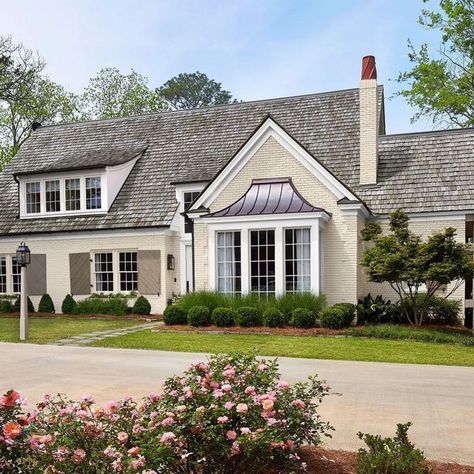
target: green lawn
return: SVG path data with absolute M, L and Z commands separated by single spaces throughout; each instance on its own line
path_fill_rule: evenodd
M 401 340 L 391 340 L 345 337 L 310 337 L 288 336 L 187 333 L 172 332 L 168 333 L 159 333 L 146 330 L 135 333 L 106 339 L 92 343 L 92 346 L 191 352 L 204 352 L 211 353 L 235 351 L 252 352 L 256 351 L 259 355 L 348 360 L 407 363 L 474 366 L 474 348 L 458 344 L 443 344 Z
M 68 337 L 96 331 L 126 327 L 139 324 L 139 321 L 123 320 L 89 319 L 77 319 L 57 316 L 49 318 L 43 317 L 29 317 L 29 338 L 28 342 L 42 344 Z M 0 318 L 0 342 L 19 342 L 19 318 Z

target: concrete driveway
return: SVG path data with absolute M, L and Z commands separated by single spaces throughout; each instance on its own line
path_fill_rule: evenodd
M 316 373 L 328 381 L 334 391 L 343 395 L 327 397 L 320 408 L 324 420 L 330 421 L 336 429 L 333 439 L 326 442 L 328 447 L 354 450 L 362 445 L 355 435 L 357 431 L 390 435 L 394 433 L 396 423 L 413 421 L 412 438 L 429 458 L 474 464 L 474 418 L 472 414 L 474 399 L 474 368 L 300 359 L 280 358 L 282 377 L 291 383 Z M 23 393 L 30 402 L 36 402 L 43 393 L 65 392 L 73 399 L 85 393 L 92 394 L 97 401 L 102 402 L 125 395 L 140 397 L 151 391 L 157 391 L 164 378 L 183 371 L 189 364 L 207 358 L 204 354 L 39 345 L 27 345 L 0 343 L 0 390 L 4 391 L 13 387 Z

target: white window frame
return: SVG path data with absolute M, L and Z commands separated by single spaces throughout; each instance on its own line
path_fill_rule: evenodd
M 1 286 L 0 287 L 0 295 L 8 294 L 8 281 L 9 277 L 8 272 L 8 261 L 9 257 L 5 255 L 0 255 L 0 263 L 1 261 L 2 260 L 4 260 L 5 264 L 5 274 L 0 273 L 0 277 L 4 277 L 5 279 L 5 291 L 2 291 Z M 0 268 L 1 268 L 1 264 L 0 264 Z
M 249 253 L 248 258 L 249 287 L 249 291 L 256 294 L 260 297 L 264 297 L 267 298 L 271 297 L 276 296 L 277 288 L 277 273 L 276 269 L 277 263 L 277 228 L 259 228 L 248 229 L 247 232 Z M 251 278 L 252 280 L 252 274 L 251 270 L 252 262 L 251 249 L 252 251 L 251 234 L 253 232 L 258 232 L 263 231 L 267 232 L 267 238 L 269 230 L 274 232 L 274 243 L 272 244 L 274 248 L 274 259 L 275 273 L 274 277 L 275 281 L 275 291 L 274 293 L 267 291 L 266 292 L 260 291 L 253 292 L 252 289 Z M 265 277 L 268 283 L 270 279 L 270 275 L 267 273 Z M 260 279 L 260 270 L 257 275 L 253 277 Z M 268 254 L 265 262 L 269 263 Z M 260 242 L 257 243 L 257 248 L 260 248 Z M 268 241 L 266 244 L 267 250 L 269 246 Z M 262 261 L 258 258 L 257 261 L 259 263 Z
M 12 259 L 17 256 L 14 254 L 10 254 L 6 253 L 4 254 L 0 254 L 0 257 L 4 257 L 6 261 L 6 292 L 0 292 L 0 296 L 11 295 L 18 295 L 20 292 L 13 292 L 13 274 L 12 272 L 13 268 L 13 264 Z
M 92 288 L 92 293 L 107 294 L 117 293 L 128 294 L 136 291 L 122 291 L 120 288 L 120 267 L 119 263 L 120 253 L 137 253 L 137 265 L 138 265 L 138 248 L 125 249 L 95 249 L 90 252 Z M 113 291 L 98 291 L 96 286 L 95 257 L 96 254 L 101 254 L 104 253 L 112 253 Z M 137 267 L 137 283 L 138 285 L 139 271 L 138 266 Z
M 309 245 L 310 253 L 310 267 L 309 276 L 311 281 L 311 235 L 312 229 L 309 227 L 304 227 L 298 226 L 296 227 L 288 227 L 284 229 L 283 241 L 284 249 L 283 255 L 284 259 L 284 277 L 285 293 L 293 294 L 302 293 L 300 292 L 311 291 L 309 290 L 296 290 L 294 289 L 290 291 L 286 289 L 287 279 L 288 275 L 286 271 L 286 265 L 287 261 L 286 254 L 286 250 L 289 245 L 293 245 L 293 252 L 295 247 L 295 241 L 288 245 L 286 238 L 286 231 L 305 230 L 309 230 L 309 242 L 303 242 L 302 245 Z M 293 265 L 299 261 L 303 261 L 306 259 L 297 259 L 294 253 L 293 258 L 288 260 L 294 263 Z M 306 274 L 298 275 L 294 274 L 292 275 L 293 281 L 293 286 L 295 283 L 295 277 L 306 277 Z
M 33 176 L 26 178 L 20 178 L 20 218 L 25 219 L 42 217 L 55 217 L 85 215 L 101 215 L 107 212 L 108 193 L 107 186 L 106 172 L 101 170 L 79 173 L 70 173 L 66 174 L 53 173 L 43 176 Z M 86 209 L 86 178 L 100 177 L 101 185 L 101 208 L 97 209 Z M 80 179 L 80 210 L 66 210 L 66 198 L 65 181 L 69 179 Z M 46 181 L 60 181 L 60 211 L 46 212 Z M 40 213 L 26 213 L 26 189 L 27 183 L 40 182 Z
M 218 233 L 229 232 L 236 233 L 240 233 L 240 261 L 239 261 L 241 269 L 240 276 L 237 278 L 240 278 L 240 282 L 241 290 L 232 292 L 223 292 L 224 294 L 231 295 L 238 295 L 242 294 L 242 262 L 243 258 L 242 251 L 242 232 L 240 229 L 230 230 L 218 230 L 215 232 L 216 238 Z M 215 282 L 216 290 L 218 287 L 218 280 L 219 276 L 218 269 L 218 263 L 219 263 L 217 255 L 218 250 L 217 245 L 217 237 L 216 239 L 215 253 L 216 257 L 216 278 Z M 234 247 L 234 245 L 231 246 Z M 235 279 L 235 274 L 234 277 Z
M 284 230 L 288 228 L 310 228 L 311 282 L 311 292 L 318 295 L 322 290 L 322 270 L 324 258 L 324 249 L 322 243 L 322 237 L 325 224 L 331 217 L 325 213 L 314 213 L 312 218 L 305 214 L 260 216 L 249 216 L 237 218 L 196 218 L 208 224 L 209 258 L 209 278 L 208 282 L 210 290 L 215 291 L 217 287 L 216 232 L 225 230 L 241 231 L 241 258 L 242 294 L 250 294 L 250 230 L 258 230 L 275 229 L 275 273 L 276 297 L 285 294 L 284 247 Z

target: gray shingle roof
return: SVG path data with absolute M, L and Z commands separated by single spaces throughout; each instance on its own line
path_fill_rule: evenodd
M 170 224 L 177 207 L 173 182 L 210 180 L 240 148 L 269 114 L 295 139 L 364 201 L 376 213 L 387 213 L 400 205 L 410 211 L 422 211 L 474 208 L 468 184 L 474 179 L 472 152 L 474 145 L 474 131 L 450 132 L 382 137 L 380 145 L 380 183 L 376 186 L 359 186 L 359 99 L 358 88 L 343 91 L 235 104 L 191 110 L 56 126 L 42 127 L 35 132 L 0 175 L 0 234 L 165 226 Z M 134 167 L 107 215 L 101 216 L 64 217 L 21 220 L 17 218 L 18 210 L 17 186 L 12 174 L 74 164 L 80 156 L 92 160 L 99 155 L 113 161 L 118 149 L 130 154 L 146 147 L 145 151 Z

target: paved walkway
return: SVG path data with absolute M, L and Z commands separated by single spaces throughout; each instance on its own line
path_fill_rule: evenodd
M 300 359 L 280 358 L 280 365 L 283 378 L 290 382 L 301 380 L 314 373 L 319 373 L 341 396 L 326 397 L 321 407 L 322 418 L 331 422 L 336 429 L 333 440 L 327 440 L 327 446 L 342 449 L 356 449 L 362 445 L 355 435 L 358 430 L 392 436 L 397 422 L 414 421 L 411 432 L 413 439 L 429 458 L 474 464 L 474 451 L 471 446 L 474 439 L 474 418 L 472 414 L 474 399 L 474 368 Z M 162 381 L 167 377 L 183 371 L 189 364 L 207 358 L 203 354 L 82 347 L 0 343 L 0 392 L 13 387 L 22 392 L 33 403 L 44 393 L 66 392 L 73 399 L 84 393 L 91 393 L 97 401 L 104 402 L 127 394 L 139 398 L 149 392 L 159 390 Z
M 156 326 L 156 322 L 152 323 L 146 323 L 129 327 L 97 331 L 69 337 L 51 342 L 52 345 L 69 346 L 77 346 L 86 345 L 92 342 L 106 338 L 132 333 Z

